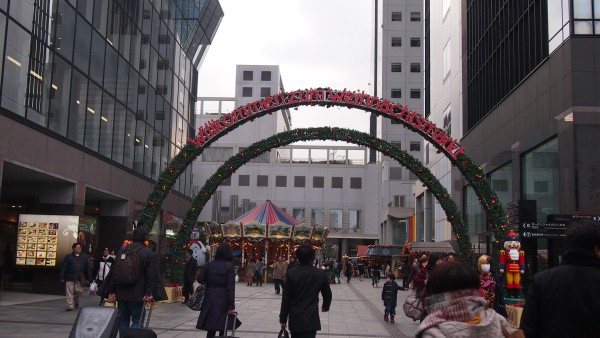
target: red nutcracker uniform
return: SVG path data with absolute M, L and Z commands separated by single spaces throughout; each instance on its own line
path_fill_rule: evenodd
M 521 246 L 519 239 L 518 233 L 512 231 L 508 231 L 504 245 L 505 250 L 500 250 L 500 272 L 503 273 L 506 271 L 506 277 L 507 283 L 506 288 L 510 291 L 516 292 L 521 288 L 520 282 L 521 276 L 524 272 L 525 266 L 524 251 L 520 250 Z

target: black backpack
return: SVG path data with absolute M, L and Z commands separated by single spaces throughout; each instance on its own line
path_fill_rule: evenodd
M 128 245 L 119 256 L 118 254 L 112 270 L 112 276 L 115 285 L 127 285 L 136 284 L 142 276 L 140 262 L 137 252 L 143 248 L 143 246 L 138 247 L 137 249 L 133 250 Z

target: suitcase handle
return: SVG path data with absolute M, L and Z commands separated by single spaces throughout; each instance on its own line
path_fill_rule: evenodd
M 233 318 L 234 316 L 234 320 L 232 328 L 232 337 L 235 336 L 236 325 L 237 321 L 237 317 L 238 313 L 234 311 Z M 227 336 L 228 329 L 227 328 L 228 324 L 228 320 L 230 316 L 227 312 L 226 315 L 226 317 L 224 331 L 224 336 Z
M 141 312 L 139 323 L 142 325 L 143 325 L 143 319 L 144 315 L 146 312 L 146 303 L 148 303 L 150 304 L 148 313 L 148 317 L 146 319 L 145 329 L 146 328 L 150 327 L 149 326 L 151 316 L 154 305 L 154 301 L 152 300 L 150 301 L 144 301 L 143 306 L 143 308 Z

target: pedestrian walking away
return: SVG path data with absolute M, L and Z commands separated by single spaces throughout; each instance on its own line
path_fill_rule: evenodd
M 231 248 L 228 243 L 221 243 L 218 247 L 215 254 L 214 260 L 206 264 L 203 273 L 198 277 L 198 282 L 206 285 L 206 292 L 202 308 L 198 318 L 196 328 L 207 331 L 206 338 L 211 338 L 216 336 L 216 331 L 220 331 L 220 336 L 224 335 L 224 329 L 227 320 L 227 330 L 231 330 L 240 326 L 241 322 L 236 317 L 234 321 L 231 317 L 235 315 L 235 274 L 232 262 L 233 257 L 231 252 Z
M 292 270 L 289 270 L 284 284 L 279 320 L 282 329 L 289 327 L 292 338 L 309 338 L 316 337 L 316 332 L 322 329 L 319 316 L 319 299 L 318 295 L 320 292 L 323 300 L 320 311 L 325 312 L 329 311 L 332 299 L 332 293 L 326 276 L 324 271 L 313 266 L 311 264 L 315 257 L 315 253 L 311 246 L 302 243 L 296 250 L 296 256 L 300 264 Z
M 103 251 L 102 256 L 97 260 L 94 271 L 95 279 L 94 277 L 94 282 L 96 282 L 99 288 L 107 278 L 111 267 L 115 260 L 109 253 L 109 249 L 104 247 Z M 104 298 L 100 295 L 100 305 L 102 305 Z
M 256 263 L 255 268 L 255 272 L 256 286 L 262 286 L 263 282 L 263 281 L 264 259 L 262 258 Z
M 106 282 L 106 287 L 99 290 L 102 294 L 107 293 L 110 302 L 118 301 L 119 319 L 119 331 L 122 335 L 127 328 L 142 328 L 145 316 L 144 306 L 146 302 L 163 300 L 167 298 L 159 273 L 154 253 L 145 245 L 148 235 L 148 230 L 138 223 L 138 227 L 134 229 L 132 237 L 133 242 L 122 249 L 118 254 Z
M 245 269 L 245 278 L 247 285 L 248 286 L 252 286 L 253 284 L 255 269 L 255 263 L 253 259 L 248 259 Z
M 79 300 L 83 290 L 83 288 L 88 281 L 92 280 L 92 272 L 88 261 L 88 257 L 82 251 L 81 245 L 75 242 L 72 246 L 72 253 L 65 256 L 60 272 L 60 280 L 65 283 L 66 295 L 66 311 L 72 311 L 79 308 Z
M 565 252 L 560 265 L 535 275 L 531 284 L 529 285 L 521 320 L 521 326 L 527 338 L 548 337 L 598 337 L 600 330 L 600 268 L 600 223 L 591 221 L 579 221 L 568 224 L 565 240 Z
M 386 281 L 383 286 L 382 291 L 381 297 L 383 301 L 385 309 L 384 316 L 384 321 L 388 322 L 388 318 L 391 323 L 395 323 L 395 318 L 396 314 L 395 310 L 397 303 L 397 294 L 400 287 L 395 280 L 396 279 L 395 275 L 390 273 L 387 277 Z
M 435 266 L 431 271 L 427 280 L 427 292 L 430 296 L 426 300 L 426 309 L 428 314 L 419 326 L 416 337 L 424 337 L 431 338 L 435 337 L 464 338 L 493 337 L 497 338 L 512 337 L 523 337 L 522 332 L 510 326 L 506 319 L 488 307 L 486 301 L 479 294 L 480 279 L 477 273 L 465 263 L 455 261 L 453 262 L 444 262 Z

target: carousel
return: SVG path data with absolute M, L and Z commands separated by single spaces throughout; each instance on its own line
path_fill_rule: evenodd
M 256 207 L 237 218 L 222 224 L 212 222 L 205 225 L 206 232 L 211 254 L 215 251 L 217 246 L 223 242 L 228 242 L 232 248 L 233 254 L 238 266 L 243 266 L 246 261 L 263 259 L 269 268 L 281 255 L 287 262 L 298 245 L 307 243 L 313 246 L 319 258 L 320 250 L 328 234 L 328 227 L 315 226 L 298 222 L 290 215 L 267 199 Z

